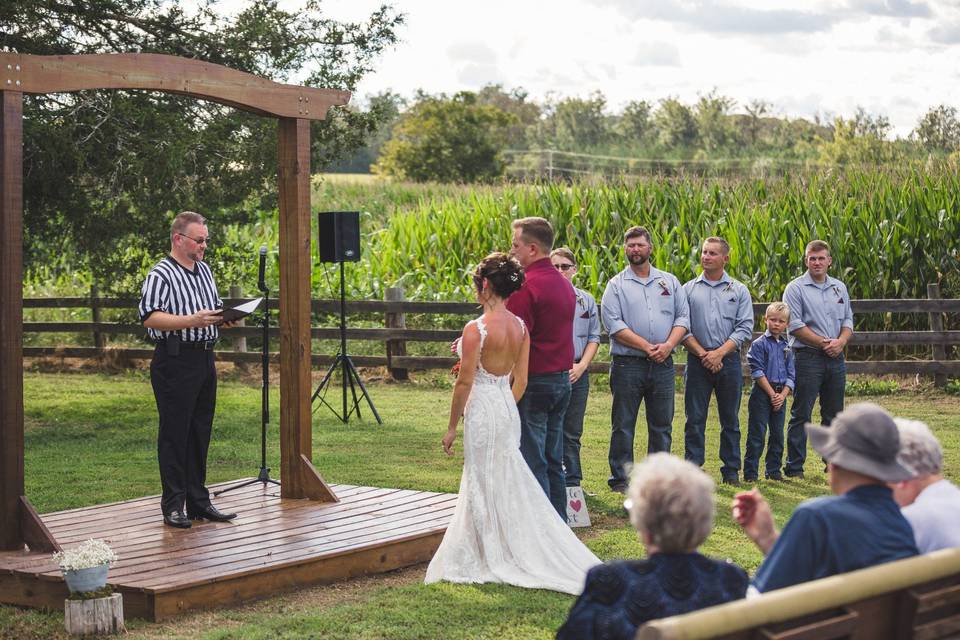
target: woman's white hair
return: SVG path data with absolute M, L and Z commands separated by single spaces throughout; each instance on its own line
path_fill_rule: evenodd
M 696 465 L 666 453 L 657 453 L 647 457 L 644 461 L 633 468 L 628 492 L 630 520 L 639 532 L 646 532 L 652 542 L 660 551 L 668 553 L 692 552 L 707 538 L 713 527 L 715 511 L 714 492 L 714 481 Z
M 900 449 L 898 455 L 899 462 L 913 471 L 915 475 L 920 477 L 942 473 L 943 453 L 940 444 L 927 425 L 920 421 L 899 418 L 895 418 L 900 438 Z

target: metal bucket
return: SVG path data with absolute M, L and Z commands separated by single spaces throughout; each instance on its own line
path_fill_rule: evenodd
M 71 593 L 86 592 L 95 591 L 105 586 L 109 570 L 109 564 L 104 564 L 99 566 L 76 570 L 66 570 L 62 572 L 67 585 Z

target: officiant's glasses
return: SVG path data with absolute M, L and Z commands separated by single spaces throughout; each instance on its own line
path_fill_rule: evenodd
M 211 239 L 210 237 L 196 238 L 183 233 L 177 232 L 177 235 L 187 238 L 191 240 L 198 245 L 210 246 Z
M 553 266 L 557 269 L 557 270 L 565 272 L 576 267 L 576 265 L 567 263 L 563 264 L 557 264 Z

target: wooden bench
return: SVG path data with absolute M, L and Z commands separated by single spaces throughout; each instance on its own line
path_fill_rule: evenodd
M 829 640 L 844 638 L 856 640 L 916 639 L 960 638 L 960 548 L 954 548 L 773 591 L 758 598 L 734 602 L 648 623 L 638 630 L 636 640 L 690 640 L 708 638 L 732 640 Z

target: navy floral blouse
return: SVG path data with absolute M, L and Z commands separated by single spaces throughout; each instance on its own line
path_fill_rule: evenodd
M 588 639 L 633 639 L 639 626 L 648 621 L 681 614 L 743 598 L 748 586 L 748 578 L 743 569 L 731 563 L 710 559 L 698 553 L 682 554 L 657 553 L 645 560 L 612 562 L 592 568 L 587 575 L 584 591 L 574 604 L 566 621 L 557 634 L 558 640 Z

